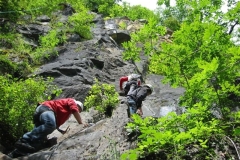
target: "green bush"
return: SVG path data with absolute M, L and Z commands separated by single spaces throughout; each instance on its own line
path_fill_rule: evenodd
M 89 95 L 86 97 L 84 105 L 87 109 L 88 110 L 92 107 L 97 110 L 101 113 L 105 113 L 109 111 L 107 110 L 111 110 L 114 109 L 119 102 L 118 95 L 118 94 L 115 89 L 115 86 L 113 85 L 103 83 L 101 85 L 97 79 L 95 79 L 95 84 L 94 84 L 89 92 Z
M 174 17 L 170 17 L 168 18 L 163 21 L 163 26 L 167 26 L 165 27 L 169 28 L 174 31 L 178 30 L 180 27 L 180 22 Z
M 33 72 L 33 68 L 31 67 L 29 63 L 24 61 L 25 62 L 21 62 L 17 64 L 16 71 L 14 75 L 16 78 L 19 77 L 24 78 L 29 77 L 27 76 Z
M 164 117 L 156 119 L 152 117 L 147 117 L 144 119 L 137 115 L 133 115 L 133 122 L 127 124 L 126 128 L 131 131 L 140 133 L 140 136 L 138 138 L 138 144 L 136 149 L 129 152 L 127 152 L 122 155 L 122 159 L 127 159 L 127 157 L 145 157 L 149 154 L 154 153 L 159 153 L 160 151 L 164 151 L 168 158 L 166 159 L 173 159 L 179 157 L 176 159 L 182 159 L 186 154 L 186 148 L 193 145 L 198 149 L 198 154 L 200 159 L 206 159 L 209 153 L 213 155 L 211 148 L 211 143 L 207 143 L 214 140 L 213 139 L 214 136 L 224 137 L 223 133 L 224 127 L 219 119 L 211 118 L 211 114 L 207 107 L 198 104 L 198 109 L 191 108 L 185 113 L 181 115 L 177 115 L 173 111 Z M 235 123 L 239 123 L 239 120 Z M 131 158 L 136 159 L 138 158 Z
M 1 97 L 0 104 L 0 124 L 1 128 L 0 143 L 4 144 L 10 139 L 15 140 L 21 136 L 26 130 L 31 130 L 33 126 L 32 121 L 32 116 L 34 112 L 37 103 L 46 100 L 51 99 L 52 94 L 59 95 L 60 91 L 56 86 L 52 85 L 52 79 L 45 80 L 41 78 L 30 78 L 26 80 L 20 80 L 16 81 L 9 76 L 0 76 L 0 91 L 1 89 L 0 96 Z M 13 143 L 15 141 L 9 141 Z
M 109 8 L 108 15 L 112 17 L 126 16 L 127 17 L 132 20 L 145 19 L 147 20 L 151 18 L 158 19 L 159 19 L 155 13 L 147 8 L 139 5 L 129 6 L 131 5 L 127 3 L 123 3 L 123 5 L 121 6 L 117 4 L 113 5 L 113 7 Z
M 83 0 L 83 1 L 87 8 L 96 12 L 98 12 L 104 15 L 108 15 L 109 14 L 109 10 L 113 7 L 115 3 L 119 1 L 120 0 Z
M 120 22 L 119 25 L 120 29 L 126 30 L 127 26 L 128 25 L 124 22 Z
M 4 12 L 4 14 L 0 15 L 1 17 L 6 18 L 13 19 L 13 20 L 18 18 L 21 14 L 21 12 L 15 12 L 13 11 L 18 11 L 20 7 L 19 2 L 18 0 L 1 0 L 0 3 L 0 8 L 1 12 Z
M 124 59 L 139 60 L 139 53 L 143 52 L 149 55 L 149 71 L 164 76 L 163 83 L 168 83 L 173 87 L 181 87 L 185 88 L 185 92 L 180 98 L 179 106 L 184 106 L 186 110 L 182 115 L 178 115 L 171 113 L 164 117 L 153 120 L 153 118 L 148 118 L 142 119 L 141 117 L 133 116 L 133 121 L 127 125 L 128 130 L 139 131 L 138 142 L 136 149 L 131 150 L 126 154 L 122 154 L 122 159 L 147 159 L 148 155 L 157 155 L 163 152 L 166 154 L 167 159 L 218 159 L 219 153 L 218 148 L 221 148 L 221 152 L 225 153 L 226 159 L 231 159 L 239 156 L 232 152 L 229 148 L 229 139 L 239 144 L 239 138 L 240 131 L 239 127 L 240 121 L 239 117 L 239 112 L 233 113 L 239 105 L 239 82 L 235 81 L 239 79 L 239 70 L 240 50 L 239 45 L 234 44 L 231 38 L 237 35 L 231 35 L 226 33 L 227 29 L 222 23 L 227 16 L 219 14 L 218 7 L 211 5 L 211 1 L 187 1 L 179 1 L 178 5 L 185 5 L 193 11 L 189 17 L 185 17 L 179 28 L 173 33 L 170 40 L 160 41 L 154 36 L 164 35 L 161 30 L 157 31 L 159 23 L 150 23 L 146 25 L 137 33 L 131 35 L 131 42 L 126 43 L 122 46 L 126 49 Z M 240 5 L 234 7 L 231 11 L 236 12 Z M 146 34 L 153 39 L 146 42 Z M 173 18 L 169 23 L 174 25 L 175 21 Z M 140 43 L 144 44 L 143 48 L 138 47 Z M 195 149 L 198 151 L 194 153 L 190 152 Z M 185 9 L 182 13 L 188 13 Z M 230 14 L 235 16 L 238 14 Z M 162 159 L 158 157 L 155 159 Z
M 58 39 L 58 34 L 56 30 L 51 30 L 48 34 L 44 36 L 40 36 L 40 37 L 39 41 L 40 45 L 32 54 L 32 58 L 33 58 L 35 64 L 40 64 L 45 62 L 43 61 L 50 59 L 50 57 L 57 56 L 58 54 L 58 53 L 55 49 L 55 48 L 60 42 L 59 37 Z
M 70 24 L 69 28 L 73 28 L 72 32 L 76 32 L 77 33 L 84 38 L 89 39 L 92 37 L 91 30 L 90 32 L 91 23 L 93 19 L 93 15 L 89 14 L 87 9 L 83 7 L 82 6 L 82 11 L 74 14 L 73 15 L 69 17 L 69 22 L 71 25 Z M 72 27 L 73 26 L 75 27 Z
M 7 56 L 3 55 L 0 55 L 0 75 L 10 74 L 14 74 L 14 73 L 16 69 L 16 64 L 15 64 L 10 60 L 9 60 Z

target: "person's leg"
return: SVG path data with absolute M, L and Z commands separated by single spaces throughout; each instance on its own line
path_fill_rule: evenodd
M 136 110 L 136 106 L 129 106 L 130 115 L 134 114 L 135 112 L 136 114 L 137 108 Z
M 46 111 L 42 113 L 39 118 L 40 118 L 40 125 L 35 127 L 32 131 L 25 134 L 23 136 L 15 145 L 17 149 L 23 149 L 29 151 L 34 152 L 40 149 L 41 149 L 45 139 L 46 139 L 47 135 L 52 133 L 56 128 L 56 121 L 55 116 L 53 111 Z
M 129 112 L 131 116 L 132 114 L 136 113 L 137 109 L 136 107 L 136 103 L 133 99 L 129 98 L 128 97 L 128 102 Z
M 33 142 L 36 141 L 40 141 L 44 139 L 47 135 L 52 133 L 56 128 L 56 121 L 55 117 L 54 112 L 50 111 L 46 111 L 40 115 L 40 121 L 41 125 L 38 126 L 33 129 L 32 131 L 25 134 L 23 136 L 24 139 L 29 140 Z

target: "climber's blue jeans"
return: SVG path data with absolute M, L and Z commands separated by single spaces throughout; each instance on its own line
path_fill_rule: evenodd
M 53 111 L 46 111 L 42 113 L 39 118 L 40 118 L 40 125 L 34 127 L 34 128 L 31 132 L 27 132 L 27 133 L 23 135 L 23 139 L 24 139 L 30 142 L 36 143 L 41 142 L 48 137 L 47 136 L 47 135 L 52 133 L 56 128 L 56 121 L 55 116 Z M 38 106 L 36 110 L 37 112 L 41 106 L 40 106 Z
M 134 114 L 134 112 L 135 114 L 137 110 L 136 103 L 132 98 L 128 96 L 127 99 L 129 110 L 130 115 Z

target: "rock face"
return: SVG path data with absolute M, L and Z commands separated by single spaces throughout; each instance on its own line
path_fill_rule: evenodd
M 115 85 L 117 91 L 120 92 L 119 87 L 119 77 L 133 73 L 137 73 L 143 75 L 144 83 L 149 83 L 153 85 L 154 89 L 153 94 L 144 101 L 143 106 L 144 117 L 149 116 L 159 117 L 170 110 L 161 110 L 162 106 L 166 108 L 170 107 L 172 111 L 182 111 L 177 109 L 177 104 L 179 96 L 185 91 L 180 88 L 176 89 L 172 89 L 169 85 L 165 85 L 161 83 L 162 76 L 154 75 L 149 75 L 146 73 L 147 69 L 147 57 L 142 56 L 142 62 L 134 63 L 122 60 L 122 50 L 119 42 L 128 41 L 130 38 L 129 30 L 119 32 L 116 22 L 120 19 L 114 21 L 116 33 L 110 32 L 109 26 L 107 27 L 100 15 L 96 15 L 95 26 L 92 30 L 94 37 L 92 40 L 80 42 L 73 41 L 61 47 L 61 52 L 57 58 L 42 66 L 34 73 L 38 75 L 55 77 L 54 83 L 60 87 L 63 91 L 61 95 L 54 98 L 59 98 L 72 97 L 83 102 L 87 95 L 90 88 L 94 82 L 94 78 L 98 79 L 102 82 Z M 77 160 L 82 159 L 98 159 L 111 160 L 127 150 L 134 147 L 134 143 L 128 141 L 124 127 L 128 121 L 127 112 L 126 113 L 127 106 L 124 102 L 125 96 L 118 96 L 121 102 L 113 112 L 112 117 L 108 118 L 97 117 L 94 110 L 81 113 L 83 120 L 95 124 L 87 128 L 84 128 L 76 122 L 73 116 L 63 125 L 59 128 L 64 129 L 70 126 L 70 131 L 62 136 L 58 131 L 54 131 L 49 137 L 58 137 L 58 143 L 51 148 L 17 159 L 42 159 L 54 160 L 65 159 Z M 130 24 L 128 28 L 132 29 L 135 24 Z M 7 157 L 3 155 L 2 158 Z M 128 22 L 126 19 L 123 20 Z

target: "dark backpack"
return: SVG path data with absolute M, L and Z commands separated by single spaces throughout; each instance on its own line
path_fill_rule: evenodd
M 127 81 L 124 87 L 123 87 L 125 94 L 126 95 L 127 95 L 130 89 L 131 85 L 133 85 L 133 84 L 137 86 L 139 85 L 137 84 L 138 82 L 134 80 L 135 81 Z

